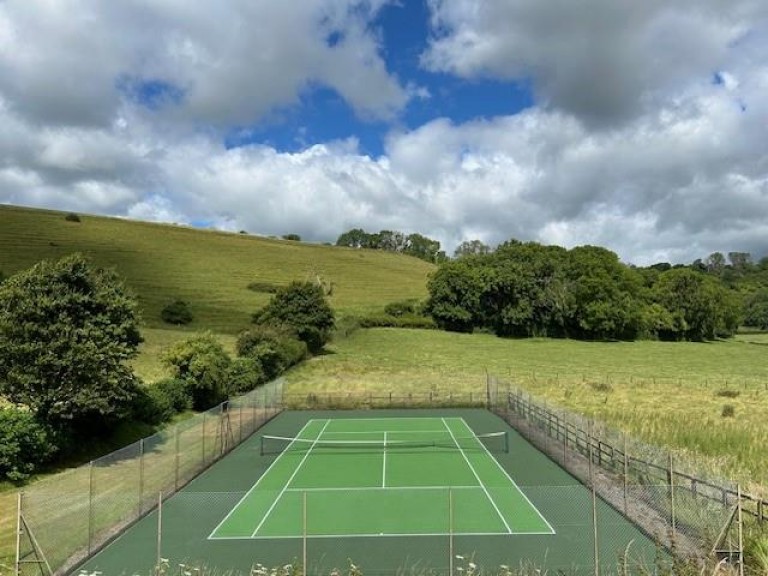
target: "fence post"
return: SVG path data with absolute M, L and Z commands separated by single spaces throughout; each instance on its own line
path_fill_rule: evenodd
M 668 472 L 669 488 L 670 501 L 671 523 L 671 544 L 673 548 L 675 547 L 676 533 L 676 523 L 675 504 L 675 500 L 673 458 L 671 450 L 669 453 L 669 468 Z
M 142 509 L 143 495 L 144 471 L 144 439 L 142 438 L 139 442 L 139 475 L 138 498 L 138 512 L 137 516 L 141 516 Z
M 741 484 L 737 484 L 737 518 L 738 524 L 739 568 L 739 576 L 744 576 L 744 554 L 743 531 L 742 501 Z
M 156 570 L 156 574 L 160 574 L 160 567 L 162 560 L 162 490 L 158 495 L 158 504 L 157 509 L 158 513 L 157 528 L 157 539 Z
M 175 461 L 174 465 L 175 471 L 174 487 L 174 491 L 177 491 L 179 487 L 180 458 L 180 445 L 179 428 L 177 423 L 174 427 L 175 443 Z
M 206 446 L 206 412 L 203 412 L 202 419 L 202 436 L 201 440 L 202 448 L 202 457 L 201 462 L 203 468 L 206 462 L 205 450 Z
M 92 551 L 93 527 L 93 519 L 94 515 L 93 508 L 93 459 L 89 463 L 89 481 L 88 520 L 88 545 L 87 550 L 89 557 Z
M 623 432 L 623 447 L 624 459 L 623 465 L 624 470 L 623 479 L 624 508 L 625 517 L 628 513 L 628 474 L 629 464 L 628 445 L 626 432 Z
M 17 521 L 15 545 L 15 551 L 14 576 L 20 576 L 21 546 L 21 538 L 23 526 L 22 523 L 22 505 L 23 493 L 20 489 L 17 496 Z
M 592 512 L 593 528 L 594 550 L 594 575 L 599 576 L 599 554 L 598 533 L 597 510 L 597 505 L 596 486 L 592 474 L 593 474 L 592 467 L 593 448 L 590 434 L 589 445 L 589 458 L 590 462 L 589 471 L 589 481 L 592 491 Z

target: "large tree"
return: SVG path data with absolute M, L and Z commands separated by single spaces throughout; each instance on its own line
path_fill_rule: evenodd
M 326 300 L 325 295 L 321 286 L 308 282 L 293 282 L 287 286 L 279 289 L 269 303 L 261 310 L 254 315 L 254 322 L 258 324 L 274 325 L 288 329 L 307 345 L 309 351 L 314 353 L 320 351 L 330 339 L 332 330 L 335 324 L 334 312 Z
M 9 278 L 0 285 L 0 393 L 11 402 L 27 406 L 42 421 L 53 424 L 88 419 L 106 419 L 120 414 L 132 398 L 136 389 L 136 380 L 126 361 L 135 356 L 140 339 L 138 328 L 137 303 L 114 272 L 97 268 L 82 256 L 75 254 L 56 262 L 44 261 Z

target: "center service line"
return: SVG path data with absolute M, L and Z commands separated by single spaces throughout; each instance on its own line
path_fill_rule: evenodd
M 386 488 L 386 469 L 387 447 L 387 433 L 385 430 L 384 434 L 383 457 L 382 481 L 382 488 Z

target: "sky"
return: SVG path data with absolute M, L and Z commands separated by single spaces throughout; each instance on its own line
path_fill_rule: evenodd
M 768 255 L 768 2 L 761 0 L 219 0 L 0 0 L 0 203 L 124 217 L 270 235 L 299 234 L 305 241 L 332 242 L 347 229 L 413 231 L 438 240 L 449 255 L 461 241 L 478 239 L 492 246 L 511 238 L 564 246 L 601 245 L 633 264 L 687 263 L 715 252 L 748 251 L 757 259 Z

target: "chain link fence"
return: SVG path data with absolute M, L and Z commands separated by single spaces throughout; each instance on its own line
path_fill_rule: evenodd
M 149 574 L 159 566 L 172 574 L 253 574 L 254 568 L 263 567 L 267 573 L 290 564 L 289 574 L 307 576 L 354 573 L 363 576 L 403 575 L 458 576 L 472 574 L 533 576 L 548 573 L 593 576 L 670 573 L 673 565 L 672 555 L 584 485 L 563 486 L 525 486 L 519 487 L 555 528 L 552 533 L 489 531 L 480 527 L 481 518 L 460 489 L 431 490 L 428 498 L 436 504 L 430 518 L 413 518 L 388 531 L 385 518 L 366 516 L 365 493 L 348 492 L 344 499 L 360 499 L 359 506 L 351 505 L 347 512 L 327 508 L 324 491 L 292 492 L 290 499 L 278 491 L 264 497 L 279 503 L 279 521 L 259 527 L 258 534 L 227 535 L 224 547 L 193 531 L 200 526 L 211 527 L 211 519 L 222 517 L 246 495 L 242 492 L 184 492 L 164 502 L 155 514 L 145 520 L 146 527 L 132 535 L 131 547 L 143 550 L 145 560 L 138 573 Z M 646 499 L 664 501 L 666 486 L 647 487 Z
M 506 421 L 531 443 L 587 486 L 593 488 L 597 496 L 632 522 L 678 559 L 723 560 L 738 568 L 743 565 L 742 514 L 762 524 L 765 520 L 765 501 L 741 492 L 740 487 L 709 477 L 704 473 L 689 473 L 682 468 L 686 462 L 677 462 L 673 453 L 643 443 L 620 432 L 581 416 L 548 406 L 520 389 L 515 388 L 490 375 L 488 381 L 491 409 Z
M 282 410 L 283 381 L 279 379 L 215 407 L 158 433 L 70 471 L 33 484 L 19 494 L 15 573 L 19 575 L 47 576 L 65 573 L 156 507 L 158 494 L 171 495 L 236 446 Z

